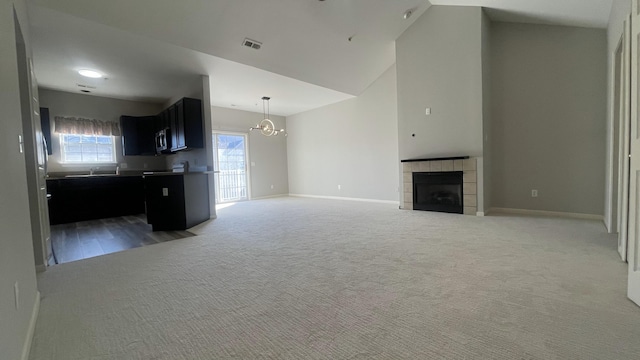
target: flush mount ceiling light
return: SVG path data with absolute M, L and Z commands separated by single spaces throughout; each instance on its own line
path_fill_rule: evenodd
M 91 78 L 102 78 L 103 76 L 104 75 L 99 72 L 94 70 L 86 69 L 82 69 L 78 70 L 78 72 L 80 75 Z
M 259 122 L 256 126 L 249 129 L 250 131 L 255 130 L 260 130 L 261 134 L 265 136 L 276 136 L 280 133 L 284 133 L 284 136 L 288 136 L 284 129 L 276 130 L 273 122 L 269 119 L 270 115 L 269 110 L 269 105 L 270 97 L 262 97 L 263 105 L 263 120 Z

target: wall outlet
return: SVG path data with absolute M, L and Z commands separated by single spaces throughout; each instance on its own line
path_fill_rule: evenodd
M 339 191 L 340 189 L 341 191 L 341 185 L 337 185 Z
M 165 197 L 169 196 L 168 195 L 168 188 L 162 188 L 162 195 Z
M 19 310 L 19 283 L 17 282 L 15 282 L 14 287 L 15 305 L 16 310 Z
M 425 111 L 425 114 L 428 115 L 426 116 L 431 115 L 431 108 L 429 107 L 427 107 Z
M 126 163 L 121 163 L 120 166 L 121 169 L 126 169 L 128 168 L 128 164 Z
M 538 197 L 538 190 L 534 189 L 532 190 L 531 191 L 531 197 L 536 198 Z
M 270 188 L 273 189 L 274 189 L 274 185 L 271 185 Z

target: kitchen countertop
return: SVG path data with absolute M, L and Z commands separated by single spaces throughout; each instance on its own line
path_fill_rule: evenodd
M 48 180 L 75 179 L 99 178 L 120 177 L 133 177 L 156 176 L 167 176 L 184 175 L 207 174 L 211 174 L 215 171 L 202 171 L 186 172 L 158 171 L 152 171 L 148 172 L 126 173 L 116 174 L 112 173 L 96 174 L 72 174 L 64 175 L 60 173 L 55 174 L 46 178 Z

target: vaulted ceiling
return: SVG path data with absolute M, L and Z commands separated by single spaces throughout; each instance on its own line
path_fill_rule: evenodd
M 75 92 L 79 91 L 78 84 L 90 86 L 94 95 L 163 102 L 199 75 L 208 74 L 211 79 L 213 105 L 261 112 L 260 97 L 272 96 L 271 112 L 280 115 L 290 115 L 359 95 L 395 62 L 395 41 L 431 4 L 487 6 L 489 15 L 495 20 L 533 22 L 605 28 L 612 0 L 431 0 L 221 0 L 29 0 L 34 63 L 38 81 L 43 87 Z M 86 80 L 75 73 L 80 68 L 97 69 L 105 73 L 108 80 Z M 259 51 L 241 45 L 245 37 L 264 43 Z M 402 16 L 409 10 L 413 13 L 407 20 Z

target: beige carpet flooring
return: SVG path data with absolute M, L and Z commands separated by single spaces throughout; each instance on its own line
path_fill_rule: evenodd
M 626 298 L 627 267 L 617 258 L 615 236 L 608 235 L 598 221 L 513 217 L 475 217 L 399 210 L 391 205 L 295 198 L 280 198 L 241 203 L 219 210 L 218 218 L 193 230 L 201 235 L 56 266 L 38 277 L 42 301 L 30 358 L 60 360 L 185 359 L 640 359 L 640 309 Z

